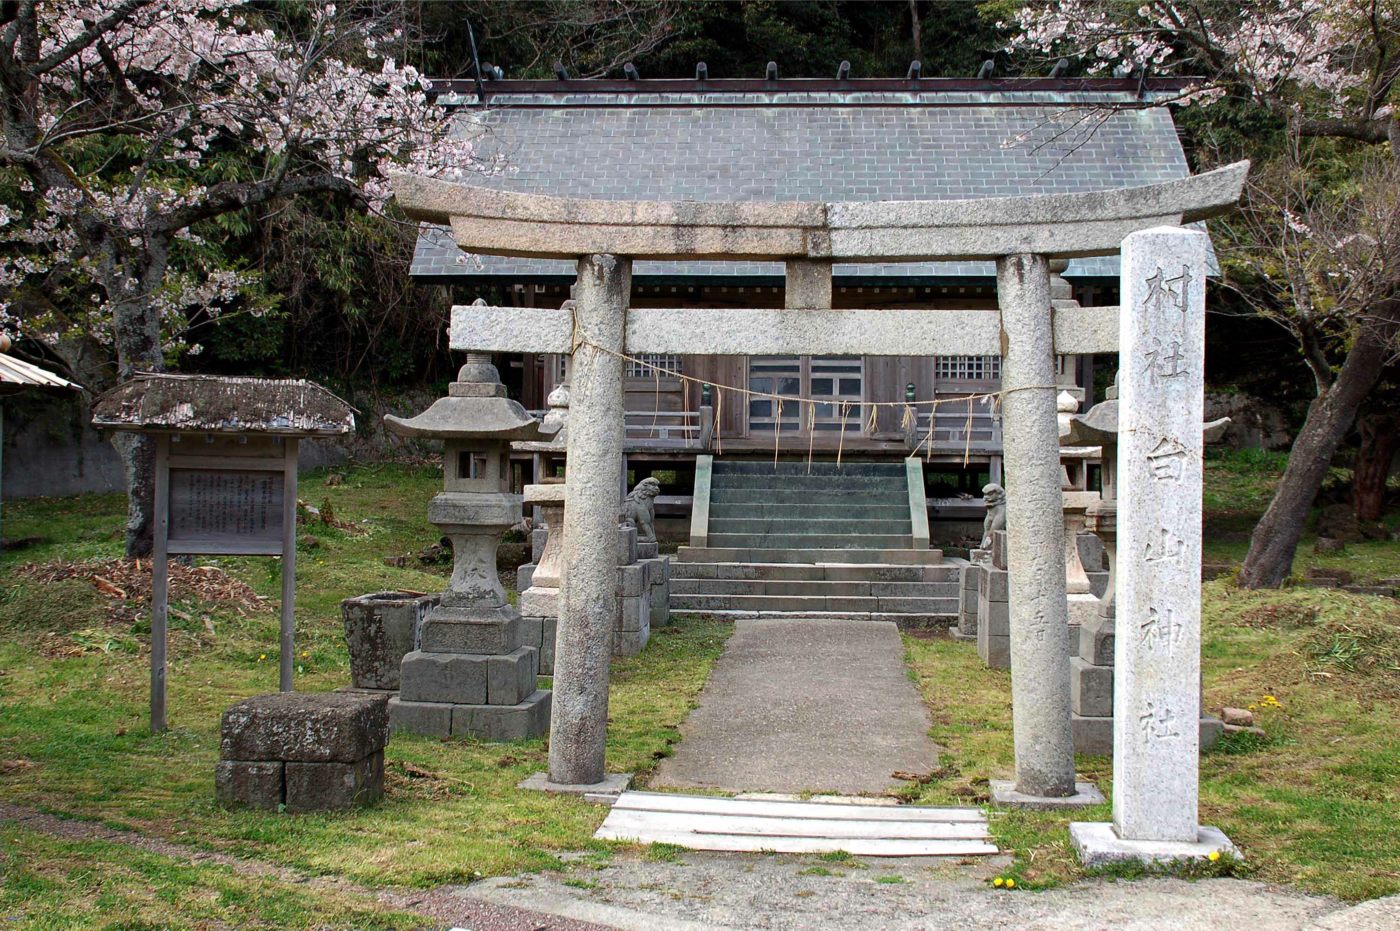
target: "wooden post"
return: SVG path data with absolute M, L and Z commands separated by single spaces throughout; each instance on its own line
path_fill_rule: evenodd
M 280 658 L 279 691 L 286 692 L 293 691 L 293 674 L 295 654 L 294 615 L 297 526 L 297 472 L 299 440 L 295 437 L 284 438 L 283 531 L 281 573 Z
M 159 434 L 155 436 L 156 454 L 154 485 L 155 525 L 153 531 L 153 585 L 152 602 L 150 715 L 152 733 L 161 733 L 167 729 L 166 712 L 168 595 L 169 473 L 169 457 L 170 435 Z

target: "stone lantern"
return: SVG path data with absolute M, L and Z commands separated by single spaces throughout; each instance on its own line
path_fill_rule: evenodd
M 541 426 L 516 402 L 509 399 L 489 355 L 469 353 L 447 395 L 410 420 L 386 415 L 387 427 L 400 435 L 444 440 L 444 489 L 429 504 L 429 518 L 451 541 L 455 558 L 451 580 L 439 604 L 422 621 L 415 650 L 402 659 L 399 695 L 390 702 L 390 720 L 394 729 L 437 736 L 468 735 L 497 740 L 515 740 L 542 735 L 548 730 L 551 694 L 537 689 L 538 651 L 522 642 L 520 614 L 507 600 L 496 570 L 496 554 L 502 533 L 520 521 L 522 498 L 509 490 L 509 458 L 511 441 L 541 439 Z

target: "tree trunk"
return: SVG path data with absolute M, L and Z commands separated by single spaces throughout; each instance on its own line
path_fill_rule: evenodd
M 1387 412 L 1363 416 L 1359 423 L 1361 442 L 1355 461 L 1352 488 L 1352 502 L 1358 521 L 1372 523 L 1380 520 L 1384 514 L 1386 499 L 1386 484 L 1397 449 L 1400 445 L 1400 416 Z
M 1268 509 L 1256 527 L 1239 578 L 1239 586 L 1250 589 L 1280 587 L 1291 573 L 1293 559 L 1310 511 L 1339 446 L 1354 422 L 1360 407 L 1379 379 L 1397 333 L 1397 320 L 1400 316 L 1400 298 L 1392 298 L 1375 310 L 1372 324 L 1362 326 L 1335 379 L 1310 405 L 1306 419 L 1291 450 L 1288 465 Z
M 138 372 L 158 372 L 164 370 L 159 313 L 152 300 L 154 289 L 146 286 L 131 287 L 132 279 L 118 263 L 104 284 L 113 306 L 114 340 L 118 357 L 118 381 L 128 381 Z M 113 443 L 122 462 L 128 493 L 128 515 L 125 539 L 126 554 L 132 558 L 151 553 L 153 536 L 154 480 L 154 443 L 150 435 L 121 432 L 114 436 Z M 165 262 L 161 257 L 147 264 L 143 280 L 158 282 L 163 279 Z

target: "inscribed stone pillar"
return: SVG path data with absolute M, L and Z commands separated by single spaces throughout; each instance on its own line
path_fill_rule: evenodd
M 624 397 L 623 362 L 624 328 L 631 281 L 631 259 L 592 254 L 580 259 L 574 297 L 577 340 L 570 363 L 572 390 L 568 440 L 568 519 L 564 528 L 560 624 L 556 639 L 553 715 L 549 759 L 549 780 L 556 784 L 591 785 L 604 781 L 609 675 L 613 625 L 618 610 L 616 540 L 623 477 Z
M 1007 535 L 1010 606 L 1010 643 L 1017 796 L 1067 799 L 1076 793 L 1070 714 L 1069 637 L 1067 610 L 1055 367 L 1049 273 L 1044 256 L 1015 254 L 998 260 L 998 299 L 1001 310 L 1004 456 L 1007 481 Z
M 1121 839 L 1158 841 L 1196 841 L 1198 824 L 1198 722 L 1200 715 L 1200 581 L 1202 518 L 1202 439 L 1206 234 L 1174 228 L 1161 228 L 1130 234 L 1123 244 L 1119 393 L 1119 516 L 1118 615 L 1122 622 L 1115 646 L 1115 684 L 1114 825 Z

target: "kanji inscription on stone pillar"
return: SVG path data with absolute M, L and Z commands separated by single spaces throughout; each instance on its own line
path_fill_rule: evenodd
M 1114 827 L 1123 840 L 1195 842 L 1198 834 L 1198 727 L 1200 700 L 1200 598 L 1205 264 L 1208 240 L 1204 233 L 1176 228 L 1157 228 L 1131 234 L 1124 240 L 1120 328 L 1119 530 L 1118 617 L 1124 633 L 1116 639 L 1115 678 Z

